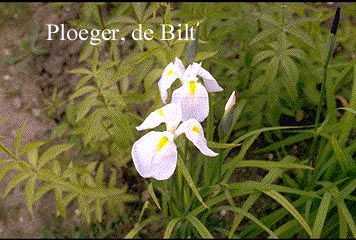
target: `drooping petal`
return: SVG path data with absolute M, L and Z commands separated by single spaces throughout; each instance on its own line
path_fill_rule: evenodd
M 208 71 L 201 67 L 198 72 L 197 75 L 201 76 L 203 79 L 204 84 L 208 92 L 216 92 L 223 91 L 223 90 L 219 85 L 215 79 Z
M 179 77 L 178 73 L 177 73 L 175 65 L 172 62 L 168 64 L 164 70 L 160 79 L 158 83 L 158 85 L 162 101 L 164 102 L 162 103 L 166 103 L 168 93 L 167 92 L 167 91 L 171 86 L 175 80 Z
M 189 119 L 181 124 L 175 132 L 176 136 L 178 136 L 183 133 L 185 133 L 186 137 L 205 155 L 207 156 L 214 157 L 218 155 L 218 154 L 209 149 L 207 145 L 207 140 L 205 139 L 203 129 L 200 123 L 195 119 Z
M 158 180 L 165 180 L 171 177 L 175 170 L 177 162 L 177 148 L 174 142 L 173 143 L 174 135 L 169 132 L 161 132 L 151 131 L 142 137 L 134 143 L 132 150 L 132 158 L 135 166 L 138 172 L 142 177 L 147 178 L 152 177 Z
M 182 111 L 180 105 L 177 103 L 170 103 L 161 108 L 156 110 L 148 115 L 148 116 L 140 126 L 136 127 L 136 129 L 140 131 L 140 130 L 151 129 L 158 126 L 159 125 L 163 122 L 167 123 L 166 124 L 167 130 L 171 131 L 172 129 L 176 129 L 176 128 L 180 122 L 182 117 Z
M 182 110 L 182 121 L 185 121 L 191 118 L 194 118 L 201 122 L 208 116 L 209 112 L 209 103 L 208 94 L 205 88 L 202 84 L 198 83 L 195 81 L 190 81 L 174 91 L 172 95 L 172 103 L 180 103 Z
M 236 101 L 235 92 L 234 90 L 233 92 L 229 98 L 225 106 L 224 116 L 225 115 L 232 109 L 232 108 L 235 104 Z

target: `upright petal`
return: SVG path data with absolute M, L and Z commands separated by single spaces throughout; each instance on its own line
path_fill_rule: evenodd
M 184 73 L 183 78 L 184 82 L 188 82 L 193 80 L 197 81 L 197 76 L 201 68 L 201 64 L 203 63 L 199 63 L 199 64 L 194 62 L 194 63 L 188 66 Z
M 203 79 L 204 84 L 208 92 L 218 92 L 223 90 L 219 85 L 215 79 L 208 71 L 201 67 L 198 72 L 197 75 L 201 76 Z
M 165 180 L 171 177 L 175 170 L 177 162 L 177 148 L 174 142 L 173 143 L 174 135 L 169 132 L 161 132 L 151 131 L 142 137 L 134 143 L 132 150 L 132 158 L 135 166 L 138 172 L 142 177 L 147 178 L 152 177 L 158 180 Z
M 179 73 L 175 70 L 177 69 L 173 63 L 172 62 L 168 64 L 164 70 L 160 79 L 158 83 L 158 85 L 162 101 L 165 103 L 166 103 L 167 97 L 167 91 L 171 86 L 175 80 L 179 77 Z
M 179 88 L 174 91 L 172 95 L 172 103 L 180 103 L 182 110 L 182 121 L 185 121 L 191 118 L 194 118 L 201 122 L 205 120 L 209 113 L 209 103 L 208 94 L 205 88 L 202 84 L 198 83 L 195 81 L 192 81 L 185 83 Z
M 179 58 L 176 57 L 175 59 L 174 66 L 176 69 L 176 71 L 179 77 L 182 78 L 185 71 L 185 68 L 182 62 Z
M 207 145 L 207 140 L 205 139 L 203 129 L 200 123 L 195 119 L 189 119 L 181 124 L 176 131 L 176 136 L 178 136 L 183 133 L 185 133 L 186 137 L 205 155 L 207 156 L 214 157 L 218 155 L 218 154 L 209 149 Z
M 181 107 L 179 104 L 175 103 L 170 103 L 161 108 L 156 110 L 148 115 L 148 116 L 140 126 L 136 127 L 136 129 L 140 131 L 140 130 L 151 129 L 158 126 L 159 125 L 163 122 L 165 122 L 168 131 L 173 131 L 171 130 L 177 129 L 176 128 L 180 122 L 182 117 L 182 112 Z
M 225 106 L 225 108 L 224 115 L 226 115 L 230 110 L 231 112 L 232 107 L 235 105 L 236 99 L 235 95 L 235 91 L 233 91 L 233 92 L 229 98 Z

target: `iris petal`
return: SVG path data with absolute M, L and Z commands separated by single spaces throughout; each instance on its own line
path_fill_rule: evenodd
M 142 137 L 134 143 L 132 150 L 132 158 L 135 166 L 138 172 L 142 177 L 147 178 L 152 177 L 158 180 L 165 180 L 171 177 L 176 169 L 177 159 L 177 148 L 174 142 L 173 143 L 174 135 L 169 132 L 161 132 L 151 131 Z
M 186 83 L 182 86 L 174 91 L 172 95 L 172 102 L 181 104 L 182 111 L 182 121 L 185 121 L 191 118 L 194 118 L 201 122 L 205 120 L 209 113 L 209 103 L 208 94 L 205 88 L 202 84 L 195 82 L 191 81 L 191 82 Z
M 186 137 L 205 155 L 207 156 L 214 157 L 218 155 L 218 154 L 209 149 L 207 145 L 207 140 L 205 139 L 203 129 L 200 123 L 195 119 L 189 119 L 181 124 L 176 131 L 177 136 L 183 133 L 185 133 Z

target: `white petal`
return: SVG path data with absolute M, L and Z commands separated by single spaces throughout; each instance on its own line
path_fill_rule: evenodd
M 219 85 L 215 79 L 208 71 L 201 67 L 198 73 L 197 74 L 203 78 L 204 84 L 208 92 L 216 92 L 223 91 L 223 90 Z
M 177 160 L 177 148 L 174 142 L 173 143 L 174 135 L 169 132 L 159 132 L 151 131 L 142 137 L 134 143 L 132 150 L 132 158 L 135 166 L 138 172 L 142 177 L 147 178 L 152 177 L 158 180 L 165 180 L 171 177 L 175 171 Z
M 205 120 L 209 113 L 209 103 L 208 94 L 205 88 L 202 84 L 192 81 L 187 83 L 186 83 L 181 87 L 175 90 L 172 95 L 172 102 L 176 103 L 180 103 L 182 110 L 182 121 L 185 121 L 191 118 L 194 118 L 201 122 Z
M 235 104 L 236 101 L 235 92 L 234 90 L 233 92 L 229 98 L 225 106 L 224 116 L 225 115 L 232 109 L 232 108 Z
M 173 83 L 179 76 L 173 63 L 172 62 L 167 65 L 162 74 L 161 78 L 158 83 L 158 85 L 162 101 L 165 103 L 166 103 L 167 97 L 167 91 L 171 86 Z
M 179 104 L 175 103 L 170 103 L 161 108 L 156 110 L 148 115 L 148 116 L 140 126 L 136 127 L 136 129 L 140 131 L 141 130 L 150 129 L 156 127 L 162 123 L 162 122 L 166 122 L 167 130 L 172 130 L 176 129 L 176 128 L 180 122 L 182 117 L 182 112 L 181 107 Z
M 184 82 L 188 82 L 192 80 L 196 81 L 197 79 L 198 72 L 200 71 L 201 67 L 201 63 L 198 63 L 200 64 L 194 62 L 194 63 L 188 66 L 184 73 L 184 74 L 183 78 Z
M 185 68 L 181 60 L 180 59 L 176 57 L 175 59 L 174 66 L 176 69 L 177 75 L 181 78 L 182 78 L 185 71 Z
M 218 154 L 209 149 L 207 145 L 207 140 L 205 139 L 203 129 L 200 123 L 195 119 L 189 119 L 181 124 L 178 128 L 176 132 L 176 136 L 181 135 L 179 134 L 185 133 L 186 137 L 205 155 L 207 156 L 214 157 L 218 155 Z

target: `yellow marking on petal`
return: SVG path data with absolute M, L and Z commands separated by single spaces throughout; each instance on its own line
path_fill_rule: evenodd
M 164 114 L 162 109 L 158 109 L 157 112 L 161 117 L 164 117 Z
M 169 76 L 173 74 L 174 73 L 173 69 L 169 69 L 166 74 L 166 76 Z
M 192 129 L 192 131 L 198 134 L 200 134 L 200 130 L 198 126 L 194 125 Z
M 189 84 L 189 92 L 193 95 L 195 95 L 196 90 L 197 86 L 195 81 L 190 81 Z
M 157 145 L 157 151 L 160 151 L 169 141 L 167 137 L 166 136 L 162 136 Z

